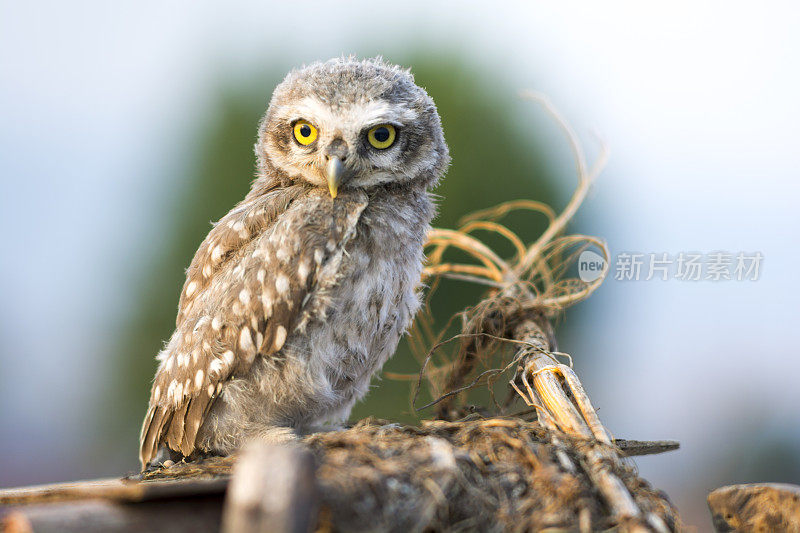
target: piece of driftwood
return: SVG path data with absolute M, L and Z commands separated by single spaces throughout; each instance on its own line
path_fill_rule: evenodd
M 719 532 L 745 531 L 750 532 L 777 532 L 800 533 L 800 486 L 776 483 L 767 483 L 763 484 L 745 484 L 722 487 L 711 492 L 707 498 L 715 529 Z
M 296 446 L 268 444 L 256 441 L 251 443 L 241 453 L 233 469 L 233 475 L 227 492 L 222 529 L 223 533 L 266 533 L 275 531 L 291 533 L 307 533 L 316 525 L 319 501 L 315 471 L 315 461 L 313 455 L 306 449 Z

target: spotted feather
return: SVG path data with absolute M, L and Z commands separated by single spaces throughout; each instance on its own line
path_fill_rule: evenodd
M 277 193 L 270 198 L 270 208 L 241 205 L 233 210 L 241 213 L 258 212 L 248 228 L 261 228 L 238 240 L 230 236 L 231 225 L 224 221 L 236 220 L 229 214 L 216 225 L 196 256 L 187 276 L 198 283 L 189 291 L 192 281 L 185 284 L 177 327 L 167 346 L 159 355 L 160 365 L 151 390 L 150 407 L 141 432 L 140 458 L 143 468 L 152 461 L 161 445 L 188 457 L 195 449 L 197 435 L 211 406 L 227 380 L 246 373 L 258 357 L 276 357 L 292 331 L 305 325 L 310 315 L 303 310 L 313 302 L 323 302 L 326 290 L 336 284 L 342 256 L 367 202 L 363 192 L 339 196 L 335 201 L 321 193 L 294 199 Z M 209 243 L 225 243 L 225 260 L 236 260 L 234 268 L 215 268 L 208 279 L 199 282 L 203 262 L 214 259 L 207 254 Z

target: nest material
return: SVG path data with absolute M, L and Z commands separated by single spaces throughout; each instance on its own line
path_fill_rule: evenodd
M 410 339 L 411 350 L 422 365 L 414 397 L 414 405 L 418 410 L 437 404 L 436 417 L 446 419 L 458 418 L 471 389 L 484 385 L 490 393 L 495 413 L 502 414 L 514 398 L 510 396 L 503 407 L 496 399 L 494 385 L 521 361 L 508 358 L 508 354 L 527 342 L 513 335 L 516 322 L 534 320 L 547 335 L 545 350 L 552 355 L 558 354 L 550 323 L 566 308 L 589 297 L 602 283 L 608 271 L 609 250 L 603 240 L 587 235 L 564 235 L 565 230 L 586 197 L 592 184 L 604 167 L 608 154 L 604 145 L 592 166 L 588 164 L 582 145 L 572 128 L 545 96 L 526 92 L 525 97 L 540 103 L 564 133 L 574 157 L 578 183 L 568 204 L 558 213 L 542 202 L 531 200 L 514 200 L 465 216 L 457 230 L 433 229 L 429 232 L 426 250 L 428 262 L 423 275 L 430 285 L 424 310 L 417 315 Z M 437 333 L 429 302 L 443 277 L 487 286 L 488 290 L 480 302 L 456 314 Z M 512 213 L 547 217 L 547 227 L 532 243 L 502 223 Z M 570 272 L 583 252 L 591 248 L 597 250 L 603 260 L 602 270 L 594 280 L 586 281 L 574 277 Z M 491 245 L 499 240 L 511 244 L 516 253 L 507 258 Z M 422 407 L 416 405 L 417 393 L 424 384 L 433 401 Z M 412 381 L 414 376 L 387 373 L 387 377 Z M 452 352 L 442 348 L 458 339 Z M 489 240 L 483 240 L 474 234 L 484 233 Z
M 581 467 L 568 470 L 572 466 L 585 464 L 589 449 L 605 446 L 596 441 L 580 440 L 547 430 L 539 424 L 518 419 L 494 418 L 458 422 L 428 421 L 417 427 L 383 423 L 368 418 L 348 431 L 317 434 L 306 441 L 319 459 L 318 476 L 324 507 L 322 527 L 352 531 L 384 530 L 389 531 L 421 531 L 426 530 L 537 531 L 547 528 L 563 528 L 580 531 L 593 531 L 619 525 L 609 514 L 593 484 Z M 617 466 L 614 472 L 630 491 L 643 512 L 660 517 L 670 530 L 679 529 L 677 512 L 662 493 L 653 489 L 628 466 Z M 571 460 L 563 463 L 557 456 L 563 452 Z
M 304 441 L 317 460 L 316 477 L 321 503 L 318 531 L 537 531 L 548 528 L 576 531 L 595 531 L 617 526 L 624 531 L 626 525 L 612 515 L 586 472 L 587 454 L 608 446 L 593 440 L 578 439 L 519 418 L 481 418 L 454 422 L 425 420 L 419 428 L 367 418 L 348 430 L 311 435 Z M 613 465 L 613 472 L 625 485 L 644 514 L 657 516 L 672 531 L 681 529 L 677 511 L 662 492 L 652 489 L 628 464 Z M 178 464 L 145 475 L 145 479 L 182 478 L 227 475 L 235 461 L 233 456 Z

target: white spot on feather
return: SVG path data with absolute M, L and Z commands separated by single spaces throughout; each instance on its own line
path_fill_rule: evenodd
M 276 278 L 275 285 L 278 294 L 284 297 L 288 296 L 289 288 L 289 281 L 287 277 L 283 274 L 279 274 Z
M 276 351 L 281 349 L 284 344 L 287 334 L 287 329 L 283 326 L 278 326 L 275 333 L 274 344 L 274 348 Z
M 237 232 L 240 239 L 247 239 L 249 236 L 249 231 L 245 227 L 244 222 L 239 221 L 231 228 Z
M 239 299 L 243 304 L 248 305 L 250 301 L 250 291 L 246 289 L 243 289 L 239 294 Z
M 221 331 L 222 321 L 220 316 L 215 316 L 213 320 L 212 321 L 212 329 L 216 331 Z
M 220 375 L 224 365 L 222 360 L 218 359 L 214 359 L 209 366 L 209 374 Z
M 204 371 L 201 369 L 199 369 L 196 374 L 194 379 L 195 387 L 199 390 L 201 387 L 203 383 L 204 377 Z
M 174 398 L 175 403 L 177 403 L 182 399 L 183 395 L 183 383 L 178 383 L 174 381 L 173 382 L 175 385 L 174 394 Z
M 228 350 L 222 354 L 222 357 L 225 363 L 229 368 L 233 365 L 235 358 L 234 352 L 230 350 Z
M 305 284 L 309 273 L 309 266 L 305 260 L 300 262 L 298 269 L 298 276 L 300 280 L 301 284 Z
M 170 383 L 167 390 L 167 400 L 168 402 L 173 400 L 174 398 L 175 390 L 177 385 L 177 381 L 174 380 L 170 382 Z
M 240 335 L 239 344 L 240 348 L 248 352 L 254 351 L 254 347 L 252 338 L 249 327 L 244 327 L 241 331 Z
M 224 252 L 223 247 L 222 249 L 221 245 L 217 245 L 213 250 L 211 255 L 211 259 L 213 263 L 218 263 L 221 259 Z
M 261 298 L 264 315 L 264 319 L 266 320 L 270 318 L 272 313 L 272 303 L 267 294 L 263 293 Z
M 198 285 L 196 281 L 192 281 L 192 282 L 188 284 L 186 290 L 186 294 L 187 296 L 191 296 L 196 290 Z
M 160 386 L 156 385 L 153 392 L 153 400 L 154 402 L 158 402 L 160 398 L 161 392 Z

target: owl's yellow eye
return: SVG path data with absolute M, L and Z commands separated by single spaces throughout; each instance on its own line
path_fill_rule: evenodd
M 293 130 L 295 138 L 299 144 L 306 146 L 311 144 L 317 139 L 318 131 L 315 126 L 304 120 L 299 120 L 294 125 Z
M 367 134 L 367 139 L 371 146 L 378 149 L 385 149 L 389 147 L 394 143 L 396 136 L 396 131 L 393 125 L 387 124 L 383 124 L 374 127 L 369 130 Z

